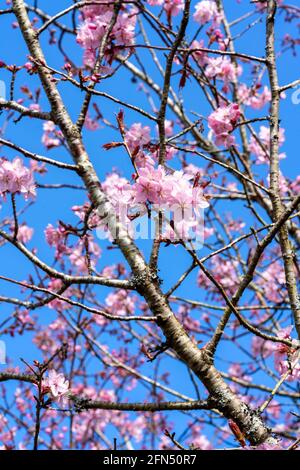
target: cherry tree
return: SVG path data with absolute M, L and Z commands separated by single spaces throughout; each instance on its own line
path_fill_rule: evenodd
M 296 135 L 283 127 L 297 108 L 300 82 L 290 64 L 298 57 L 300 7 L 287 0 L 250 1 L 200 0 L 92 0 L 56 2 L 11 0 L 1 2 L 0 20 L 7 35 L 0 65 L 3 92 L 1 98 L 0 175 L 1 211 L 1 346 L 6 346 L 6 363 L 0 367 L 0 449 L 197 449 L 236 449 L 296 450 L 299 444 L 300 312 L 298 281 L 300 178 L 295 171 Z

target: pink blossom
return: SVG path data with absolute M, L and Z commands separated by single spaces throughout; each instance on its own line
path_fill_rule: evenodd
M 164 3 L 164 8 L 166 12 L 169 16 L 175 16 L 179 14 L 184 8 L 184 0 L 165 0 Z
M 106 178 L 102 185 L 103 189 L 108 197 L 110 201 L 115 207 L 121 203 L 130 205 L 129 204 L 133 202 L 134 192 L 132 187 L 127 179 L 120 176 L 116 173 L 110 173 Z
M 282 195 L 283 195 L 289 192 L 290 188 L 289 189 L 289 184 L 287 180 L 284 176 L 280 170 L 279 172 L 279 190 L 281 194 Z M 268 174 L 267 179 L 269 186 L 270 184 L 270 174 Z
M 131 296 L 125 289 L 121 289 L 117 291 L 109 294 L 105 299 L 105 303 L 108 308 L 109 312 L 115 315 L 126 315 L 133 314 L 135 310 L 136 306 L 137 298 L 136 296 Z
M 150 6 L 154 6 L 161 5 L 164 3 L 164 0 L 147 0 L 147 2 Z
M 34 197 L 36 194 L 32 171 L 24 166 L 23 162 L 18 156 L 11 162 L 2 157 L 0 160 L 0 192 L 2 196 L 5 196 L 7 192 L 14 194 L 21 193 L 27 200 L 29 196 L 30 197 Z
M 297 383 L 300 379 L 300 367 L 299 360 L 297 359 L 298 360 L 291 358 L 288 360 L 280 361 L 277 366 L 278 372 L 282 375 L 288 373 L 287 381 L 290 382 L 297 381 Z
M 35 111 L 40 111 L 41 109 L 39 104 L 37 103 L 32 103 L 31 105 L 30 103 L 29 109 Z
M 290 186 L 292 191 L 294 191 L 296 193 L 300 192 L 300 175 L 298 175 L 295 180 L 295 181 L 292 182 Z
M 95 5 L 83 8 L 84 16 L 84 21 L 81 23 L 77 32 L 77 41 L 84 49 L 84 64 L 92 68 L 94 64 L 99 46 L 104 35 L 108 24 L 110 23 L 113 13 L 113 5 Z M 136 15 L 135 10 L 131 8 L 130 12 L 123 11 L 119 13 L 111 34 L 111 41 L 114 41 L 115 46 L 132 45 L 134 42 Z M 113 48 L 107 47 L 106 56 L 109 59 L 113 59 L 115 54 L 119 52 L 117 47 Z
M 238 75 L 240 75 L 242 70 L 240 66 L 236 67 L 236 66 L 229 58 L 225 57 L 219 57 L 215 58 L 208 58 L 206 67 L 205 72 L 208 78 L 214 78 L 222 80 L 224 83 L 225 90 L 227 93 L 229 83 L 235 81 Z
M 241 101 L 244 105 L 250 106 L 254 109 L 260 109 L 264 107 L 268 103 L 271 101 L 271 93 L 268 87 L 264 86 L 262 93 L 258 93 L 260 85 L 253 88 L 248 88 L 246 84 L 241 84 L 238 91 L 239 97 Z
M 238 284 L 239 278 L 238 272 L 238 268 L 239 264 L 237 260 L 227 260 L 218 256 L 212 257 L 211 267 L 211 271 L 217 281 L 229 292 L 233 294 Z M 198 283 L 199 287 L 204 287 L 208 290 L 218 294 L 219 296 L 219 292 L 216 288 L 200 270 L 199 272 L 198 279 Z
M 53 369 L 49 370 L 48 375 L 43 381 L 42 385 L 45 394 L 49 391 L 53 399 L 59 402 L 64 403 L 66 400 L 69 393 L 69 382 L 62 373 L 58 373 Z
M 54 298 L 48 305 L 49 309 L 53 309 L 59 312 L 62 312 L 64 308 L 68 308 L 69 304 L 68 304 L 64 301 L 58 298 Z M 63 285 L 63 281 L 60 279 L 51 279 L 48 284 L 48 287 L 47 287 L 50 291 L 55 293 L 59 291 Z M 68 297 L 69 288 L 68 290 L 63 292 L 64 297 Z
M 143 148 L 143 146 L 148 144 L 149 143 L 151 139 L 150 134 L 150 128 L 149 126 L 145 126 L 143 127 L 141 123 L 134 123 L 126 133 L 125 135 L 125 139 L 129 147 L 132 152 L 138 148 Z
M 21 243 L 25 244 L 29 242 L 31 239 L 34 231 L 33 228 L 28 227 L 26 224 L 21 224 L 23 225 L 19 226 L 18 233 L 18 239 Z
M 56 130 L 55 125 L 52 121 L 48 121 L 43 124 L 43 128 L 44 132 L 42 138 L 42 142 L 44 146 L 48 149 L 49 149 L 60 146 L 62 142 L 61 137 L 62 139 L 62 136 L 61 131 Z
M 261 126 L 258 137 L 262 145 L 260 145 L 258 141 L 251 135 L 249 146 L 250 151 L 257 156 L 256 163 L 259 164 L 269 163 L 270 145 L 270 128 L 265 126 Z M 285 141 L 285 130 L 282 128 L 280 128 L 279 133 L 279 146 L 282 146 Z M 282 159 L 286 157 L 286 153 L 280 153 L 278 158 Z
M 135 188 L 136 190 L 135 200 L 142 203 L 147 201 L 160 204 L 163 200 L 163 193 L 165 188 L 163 186 L 164 182 L 166 179 L 166 174 L 164 169 L 161 165 L 156 169 L 153 167 L 149 167 L 141 168 L 139 172 L 139 176 L 136 182 Z
M 191 183 L 191 176 L 181 171 L 176 171 L 171 174 L 167 174 L 164 168 L 160 164 L 158 168 L 150 167 L 146 167 L 141 169 L 135 185 L 136 194 L 135 198 L 136 202 L 143 203 L 148 201 L 154 204 L 163 204 L 167 206 L 180 206 L 181 208 L 196 207 L 206 208 L 209 205 L 203 196 L 203 191 L 200 186 L 194 187 Z
M 33 64 L 31 62 L 27 62 L 24 64 L 24 68 L 28 71 L 31 71 L 33 67 Z
M 220 22 L 220 15 L 218 11 L 217 6 L 214 0 L 203 0 L 198 3 L 195 5 L 196 10 L 193 16 L 194 20 L 198 23 L 202 25 L 203 25 L 213 20 L 216 25 Z
M 46 173 L 47 171 L 46 165 L 45 163 L 41 163 L 41 165 L 38 161 L 34 160 L 30 160 L 30 168 L 33 173 L 35 172 L 42 175 Z
M 201 66 L 202 66 L 206 65 L 209 60 L 208 57 L 207 53 L 206 53 L 202 51 L 194 51 L 192 55 L 195 61 Z M 199 40 L 201 41 L 194 40 L 191 45 L 191 49 L 200 49 L 204 48 L 204 40 Z
M 84 124 L 85 128 L 91 131 L 96 131 L 100 127 L 98 122 L 97 120 L 92 118 L 89 113 L 87 113 Z
M 215 140 L 217 146 L 223 145 L 227 148 L 235 144 L 235 138 L 231 134 L 239 119 L 241 115 L 240 109 L 238 104 L 234 103 L 228 106 L 224 107 L 217 108 L 208 118 L 208 125 L 215 135 Z
M 277 261 L 270 264 L 260 275 L 257 281 L 257 285 L 263 289 L 265 297 L 270 301 L 274 303 L 280 302 L 283 300 L 285 293 L 281 292 L 283 287 L 285 284 L 285 275 L 284 270 L 282 264 Z
M 254 357 L 261 357 L 266 358 L 272 355 L 274 351 L 274 344 L 270 341 L 266 341 L 258 336 L 254 336 L 252 339 L 252 343 L 251 347 L 252 353 Z
M 209 440 L 205 435 L 201 434 L 191 440 L 191 444 L 193 444 L 193 449 L 201 450 L 205 450 L 208 451 L 213 449 L 212 443 Z
M 51 246 L 56 248 L 56 252 L 55 255 L 57 259 L 62 258 L 60 257 L 68 251 L 66 244 L 66 236 L 65 231 L 60 225 L 57 229 L 52 226 L 52 224 L 48 224 L 44 232 L 47 243 Z
M 69 256 L 69 259 L 72 265 L 76 267 L 76 268 L 79 273 L 88 273 L 88 261 L 91 268 L 95 268 L 97 261 L 101 254 L 101 250 L 97 243 L 94 242 L 92 235 L 88 235 L 85 239 L 80 239 L 78 243 L 72 249 Z M 89 259 L 87 258 L 86 251 L 86 241 L 87 239 L 88 247 Z
M 275 367 L 281 375 L 288 373 L 287 380 L 291 382 L 300 379 L 300 367 L 298 353 L 299 352 L 282 343 L 277 343 L 274 346 L 274 359 Z M 293 328 L 293 326 L 291 325 L 281 329 L 277 333 L 277 337 L 281 339 L 285 339 L 292 340 L 290 335 Z
M 167 137 L 169 137 L 173 135 L 173 129 L 174 125 L 173 121 L 169 120 L 166 119 L 165 122 L 165 133 Z

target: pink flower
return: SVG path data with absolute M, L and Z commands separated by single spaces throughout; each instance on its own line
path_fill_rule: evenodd
M 51 246 L 56 248 L 56 252 L 55 255 L 57 259 L 61 258 L 62 255 L 66 253 L 68 249 L 66 245 L 66 235 L 64 230 L 60 225 L 57 229 L 52 226 L 52 224 L 48 224 L 44 232 L 47 243 Z
M 60 225 L 58 229 L 56 229 L 51 225 L 53 224 L 48 224 L 45 230 L 45 235 L 47 242 L 50 246 L 56 246 L 61 243 L 64 243 L 65 237 L 65 232 Z
M 55 125 L 52 121 L 48 121 L 43 124 L 43 128 L 44 132 L 42 138 L 42 143 L 48 150 L 52 148 L 60 146 L 62 142 L 61 137 L 62 139 L 62 136 L 61 131 L 56 130 Z
M 206 65 L 209 60 L 208 57 L 207 53 L 206 53 L 202 51 L 194 51 L 192 55 L 195 61 L 201 66 L 202 66 Z M 200 49 L 205 48 L 204 45 L 204 40 L 199 40 L 201 41 L 194 40 L 191 45 L 191 49 Z
M 300 192 L 300 175 L 298 175 L 295 180 L 295 181 L 292 182 L 290 186 L 293 192 L 294 191 L 296 193 Z
M 258 141 L 251 135 L 250 141 L 249 148 L 252 153 L 257 156 L 256 164 L 260 164 L 269 163 L 270 145 L 270 128 L 265 126 L 261 126 L 258 137 L 262 145 L 260 145 Z M 280 128 L 279 133 L 279 146 L 282 146 L 285 141 L 285 130 L 282 128 Z M 278 158 L 282 159 L 286 157 L 286 153 L 280 153 Z
M 221 17 L 220 19 L 220 15 L 218 12 L 217 6 L 214 0 L 203 0 L 198 3 L 195 5 L 196 10 L 193 16 L 194 20 L 200 24 L 203 25 L 213 20 L 215 24 L 216 24 L 220 23 Z
M 291 382 L 300 379 L 300 366 L 299 362 L 298 351 L 282 343 L 276 343 L 274 346 L 274 359 L 275 367 L 281 375 L 288 373 L 287 381 Z M 292 340 L 290 335 L 293 328 L 291 324 L 290 326 L 283 328 L 277 332 L 277 336 L 281 339 L 287 339 Z
M 227 148 L 235 144 L 235 138 L 231 134 L 239 119 L 241 115 L 240 109 L 238 104 L 234 103 L 228 106 L 219 108 L 212 113 L 211 114 L 208 119 L 208 125 L 215 135 L 216 145 L 223 145 Z
M 78 243 L 72 249 L 70 252 L 69 259 L 72 265 L 76 267 L 79 273 L 86 273 L 88 270 L 88 262 L 86 252 L 86 241 L 87 239 L 88 247 L 90 267 L 95 268 L 97 261 L 101 254 L 101 250 L 99 246 L 94 241 L 92 235 L 88 235 L 86 239 L 80 239 Z
M 32 103 L 31 105 L 30 103 L 29 109 L 33 110 L 34 111 L 39 111 L 41 110 L 40 105 L 36 103 Z
M 202 450 L 206 450 L 206 451 L 214 449 L 213 448 L 212 444 L 205 435 L 201 434 L 196 437 L 192 439 L 191 440 L 191 444 L 193 444 L 193 449 Z
M 69 382 L 62 373 L 58 373 L 53 369 L 49 371 L 48 376 L 43 381 L 42 386 L 45 393 L 50 393 L 53 399 L 59 402 L 64 403 L 67 399 L 69 392 Z
M 264 292 L 264 296 L 271 302 L 276 303 L 284 301 L 285 292 L 281 292 L 283 287 L 285 284 L 285 275 L 284 270 L 282 264 L 277 261 L 268 266 L 260 275 L 257 281 L 257 285 L 261 287 Z
M 19 227 L 18 234 L 18 239 L 21 243 L 25 244 L 29 242 L 31 240 L 34 230 L 26 225 L 27 224 L 23 224 Z
M 261 94 L 257 93 L 261 85 L 258 85 L 254 88 L 248 88 L 246 84 L 241 84 L 238 91 L 239 97 L 241 101 L 245 105 L 250 106 L 254 109 L 260 109 L 264 107 L 268 103 L 271 101 L 271 93 L 268 87 L 264 85 L 264 88 Z
M 239 277 L 239 264 L 237 260 L 227 260 L 219 256 L 216 256 L 212 258 L 210 269 L 212 273 L 217 281 L 221 283 L 225 290 L 233 294 L 238 285 Z M 209 291 L 219 294 L 219 292 L 215 286 L 208 279 L 203 273 L 203 272 L 199 270 L 198 279 L 197 279 L 199 287 L 205 287 Z
M 113 14 L 113 6 L 111 5 L 93 5 L 83 8 L 84 15 L 84 19 L 79 28 L 77 34 L 77 41 L 84 49 L 84 64 L 87 66 L 92 68 L 94 64 L 98 48 L 105 33 L 106 29 L 112 18 Z M 130 12 L 122 11 L 118 16 L 112 31 L 111 36 L 106 53 L 106 57 L 111 61 L 119 51 L 117 46 L 130 45 L 134 44 L 136 16 L 135 10 L 131 8 Z
M 165 120 L 165 133 L 167 137 L 169 137 L 173 135 L 173 128 L 174 124 L 173 121 L 169 120 Z
M 143 127 L 141 123 L 134 123 L 126 133 L 125 135 L 125 139 L 127 144 L 132 152 L 138 148 L 141 148 L 149 143 L 151 139 L 150 134 L 150 128 L 149 126 L 145 126 Z
M 234 82 L 237 76 L 241 74 L 242 70 L 240 66 L 236 67 L 234 63 L 230 59 L 226 57 L 218 57 L 216 58 L 208 58 L 206 67 L 205 72 L 208 78 L 215 78 L 224 81 L 224 91 L 227 92 L 228 90 L 228 86 L 230 82 Z
M 119 290 L 111 293 L 106 297 L 105 302 L 108 308 L 109 312 L 115 315 L 126 315 L 133 314 L 135 310 L 137 302 L 137 297 L 130 295 L 124 288 Z
M 98 122 L 97 120 L 92 118 L 89 113 L 87 113 L 84 124 L 85 128 L 92 131 L 96 131 L 100 127 Z
M 136 202 L 144 203 L 148 201 L 155 204 L 160 204 L 163 200 L 163 194 L 166 189 L 164 186 L 164 181 L 166 181 L 166 174 L 164 169 L 161 165 L 156 169 L 153 167 L 145 167 L 140 169 L 138 178 L 135 185 L 136 193 L 135 198 Z
M 4 197 L 7 192 L 13 194 L 17 194 L 15 193 L 23 194 L 26 200 L 29 197 L 34 197 L 36 194 L 32 171 L 24 166 L 23 162 L 18 156 L 11 162 L 5 159 L 4 158 L 0 159 L 0 192 Z
M 161 5 L 164 3 L 164 0 L 147 0 L 147 2 L 150 6 L 154 6 Z
M 164 8 L 166 12 L 169 16 L 175 16 L 179 14 L 184 8 L 184 0 L 165 0 L 164 4 Z

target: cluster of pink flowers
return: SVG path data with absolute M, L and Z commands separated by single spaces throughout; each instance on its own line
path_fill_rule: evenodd
M 94 269 L 99 258 L 101 254 L 101 250 L 98 244 L 94 240 L 92 235 L 86 235 L 85 238 L 81 238 L 73 248 L 69 250 L 69 259 L 71 263 L 76 269 L 80 273 L 87 273 L 89 268 Z M 87 257 L 86 250 L 88 250 L 89 260 Z
M 244 105 L 250 106 L 254 109 L 260 109 L 262 108 L 271 101 L 271 93 L 268 87 L 264 86 L 262 93 L 259 94 L 259 90 L 261 87 L 261 85 L 257 85 L 253 88 L 248 88 L 246 84 L 240 84 L 238 92 L 239 98 Z
M 18 239 L 21 243 L 25 244 L 29 242 L 31 239 L 33 235 L 34 229 L 30 227 L 29 227 L 25 224 L 21 224 L 18 229 Z M 10 228 L 12 232 L 14 231 L 14 227 L 13 226 Z
M 125 136 L 125 140 L 132 155 L 133 155 L 135 162 L 137 166 L 143 166 L 147 161 L 147 157 L 145 155 L 143 151 L 144 146 L 148 145 L 151 139 L 150 132 L 150 126 L 144 126 L 140 123 L 134 123 L 126 133 Z M 151 162 L 151 157 L 148 161 Z
M 121 289 L 116 291 L 109 294 L 105 299 L 105 303 L 109 312 L 115 315 L 128 315 L 133 314 L 137 306 L 137 297 L 130 295 L 125 289 Z
M 58 311 L 56 312 L 61 312 L 65 309 L 70 307 L 71 306 L 64 301 L 58 298 L 54 298 L 48 305 L 48 308 L 51 309 Z M 61 288 L 63 285 L 63 281 L 60 279 L 50 279 L 50 280 L 47 287 L 51 292 L 58 292 Z M 64 291 L 63 295 L 64 297 L 68 297 L 71 289 L 67 289 L 67 291 Z M 62 321 L 64 320 L 60 319 L 62 323 Z
M 142 147 L 145 145 L 149 144 L 150 140 L 151 140 L 150 133 L 150 127 L 148 126 L 144 126 L 139 122 L 135 122 L 126 133 L 125 138 L 130 150 L 134 151 L 136 147 Z
M 110 173 L 106 178 L 102 185 L 103 189 L 111 203 L 112 203 L 114 207 L 119 207 L 120 203 L 129 207 L 132 205 L 134 198 L 134 191 L 133 187 L 126 178 L 122 177 L 116 173 Z
M 99 129 L 100 126 L 97 119 L 96 118 L 92 118 L 90 114 L 88 113 L 87 113 L 84 124 L 85 128 L 91 131 L 95 131 Z
M 24 166 L 22 158 L 17 157 L 12 161 L 8 161 L 7 159 L 3 158 L 0 159 L 0 193 L 4 198 L 7 193 L 16 194 L 21 194 L 27 199 L 36 195 L 35 185 L 32 171 Z
M 183 9 L 184 7 L 184 0 L 147 0 L 147 3 L 151 6 L 162 6 L 169 17 L 178 15 Z
M 271 302 L 277 303 L 283 301 L 286 294 L 285 290 L 282 291 L 283 287 L 285 284 L 285 275 L 284 270 L 282 264 L 277 261 L 270 264 L 260 275 L 257 281 L 257 285 L 263 289 L 265 297 Z
M 113 16 L 113 5 L 111 4 L 93 5 L 82 8 L 83 20 L 77 32 L 77 41 L 84 49 L 84 64 L 89 67 L 93 68 L 95 61 L 98 48 L 109 24 Z M 106 51 L 106 56 L 110 62 L 121 49 L 125 46 L 130 46 L 134 44 L 136 17 L 136 13 L 133 7 L 130 11 L 122 10 L 119 14 L 110 36 L 110 42 Z
M 157 168 L 149 166 L 139 169 L 139 175 L 134 186 L 135 192 L 135 202 L 140 204 L 151 203 L 154 210 L 162 210 L 168 214 L 172 213 L 174 228 L 168 221 L 168 215 L 165 221 L 162 239 L 165 239 L 174 241 L 180 238 L 187 240 L 191 235 L 191 231 L 195 234 L 199 222 L 198 218 L 201 217 L 201 210 L 205 208 L 209 205 L 203 194 L 203 188 L 199 185 L 193 185 L 194 177 L 181 171 L 175 171 L 174 173 L 168 174 L 163 166 L 159 165 Z
M 51 246 L 56 248 L 56 253 L 55 255 L 57 259 L 61 258 L 61 256 L 67 252 L 66 241 L 65 243 L 66 235 L 65 231 L 59 224 L 59 228 L 54 228 L 52 224 L 48 224 L 44 232 L 47 243 Z
M 227 260 L 219 256 L 214 256 L 212 259 L 210 269 L 216 280 L 221 283 L 224 289 L 231 294 L 235 294 L 234 293 L 238 285 L 239 277 L 239 264 L 237 260 Z M 199 271 L 198 280 L 198 286 L 202 288 L 205 287 L 208 291 L 213 293 L 219 295 L 219 292 L 212 282 L 204 275 L 202 271 Z
M 290 186 L 291 190 L 295 192 L 296 193 L 300 192 L 300 175 L 298 175 L 295 180 L 295 181 L 292 182 Z
M 59 373 L 52 369 L 53 370 L 49 370 L 48 375 L 44 380 L 43 378 L 42 387 L 43 393 L 50 393 L 51 397 L 56 401 L 60 403 L 64 403 L 67 401 L 70 390 L 69 389 L 69 381 L 65 378 L 63 374 Z
M 258 140 L 253 136 L 251 136 L 250 141 L 249 148 L 252 153 L 257 156 L 256 163 L 261 164 L 269 163 L 270 145 L 270 128 L 265 126 L 261 126 L 259 131 Z M 282 128 L 280 128 L 279 133 L 279 146 L 282 146 L 285 141 L 285 130 Z M 286 157 L 286 153 L 279 153 L 279 159 L 282 159 Z
M 164 4 L 164 8 L 168 16 L 175 16 L 179 14 L 184 8 L 184 0 L 165 0 Z
M 258 337 L 254 337 L 252 341 L 252 351 L 254 356 L 261 356 L 266 359 L 272 355 L 274 355 L 274 361 L 275 369 L 282 375 L 288 373 L 287 381 L 292 382 L 300 379 L 300 367 L 298 350 L 282 343 L 276 342 L 266 341 Z M 292 325 L 285 327 L 278 330 L 276 336 L 281 339 L 292 341 L 291 334 L 293 327 Z
M 211 113 L 208 119 L 209 128 L 214 132 L 216 145 L 220 146 L 223 145 L 227 148 L 235 144 L 235 137 L 231 134 L 241 116 L 241 112 L 238 104 L 234 103 L 227 106 L 220 107 Z
M 193 57 L 194 59 L 201 67 L 206 65 L 208 62 L 209 61 L 207 53 L 199 50 L 200 51 L 194 51 L 193 53 Z M 194 40 L 191 45 L 191 49 L 201 49 L 205 48 L 204 41 L 202 38 L 200 41 Z
M 221 20 L 221 16 L 219 12 L 218 11 L 217 6 L 214 0 L 203 0 L 196 4 L 195 8 L 196 10 L 193 16 L 194 20 L 198 23 L 202 25 L 203 25 L 209 22 L 213 22 L 215 26 L 219 24 Z
M 157 168 L 149 166 L 140 169 L 138 177 L 135 184 L 135 201 L 139 203 L 149 202 L 155 204 L 168 206 L 177 205 L 183 208 L 191 206 L 204 208 L 209 206 L 203 195 L 203 189 L 199 186 L 194 187 L 191 183 L 191 176 L 181 171 L 176 171 L 170 174 L 167 173 L 163 166 L 159 165 Z
M 60 146 L 62 143 L 62 135 L 61 131 L 56 129 L 55 125 L 52 121 L 48 121 L 43 124 L 43 130 L 44 132 L 42 138 L 42 144 L 48 149 L 54 148 Z
M 48 244 L 56 249 L 55 258 L 62 260 L 63 255 L 68 255 L 70 263 L 75 267 L 78 272 L 82 273 L 86 273 L 89 267 L 87 263 L 90 263 L 90 268 L 94 268 L 101 254 L 101 250 L 98 244 L 94 240 L 91 234 L 87 235 L 83 238 L 80 238 L 74 246 L 70 247 L 67 244 L 66 232 L 64 228 L 59 225 L 58 228 L 54 228 L 52 224 L 48 224 L 44 232 Z M 88 250 L 88 256 L 87 258 L 86 250 Z
M 286 345 L 280 343 L 276 343 L 274 347 L 274 355 L 275 367 L 281 375 L 288 373 L 288 378 L 286 379 L 290 382 L 300 379 L 300 370 L 299 355 L 298 351 L 290 348 Z M 277 336 L 282 339 L 292 339 L 290 335 L 293 328 L 292 325 L 278 331 Z
M 140 123 L 134 123 L 125 134 L 125 140 L 134 160 L 135 165 L 139 168 L 146 166 L 153 166 L 158 159 L 159 154 L 158 145 L 151 145 L 150 126 L 144 126 Z M 165 120 L 165 134 L 167 138 L 173 135 L 173 128 L 174 124 L 173 121 Z M 167 145 L 165 160 L 171 160 L 178 151 L 174 148 Z
M 222 80 L 224 83 L 223 91 L 227 92 L 229 88 L 229 83 L 236 81 L 237 76 L 241 74 L 242 70 L 240 66 L 236 66 L 229 58 L 225 57 L 218 57 L 216 58 L 208 58 L 207 63 L 205 70 L 206 76 L 211 79 L 213 78 Z

